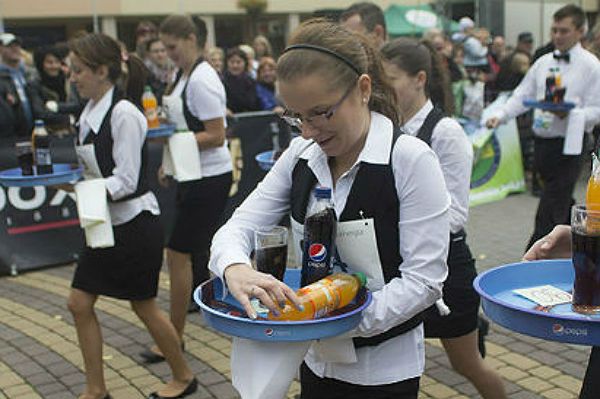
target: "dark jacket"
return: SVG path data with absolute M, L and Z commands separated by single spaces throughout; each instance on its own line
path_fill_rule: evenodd
M 233 75 L 226 71 L 224 74 L 223 81 L 226 90 L 227 100 L 227 107 L 234 113 L 257 111 L 262 110 L 261 105 L 256 92 L 256 81 L 249 76 L 245 74 L 238 76 Z

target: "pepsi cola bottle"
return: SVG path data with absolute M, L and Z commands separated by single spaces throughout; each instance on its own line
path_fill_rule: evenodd
M 336 222 L 336 216 L 331 197 L 331 189 L 326 187 L 316 187 L 314 190 L 314 196 L 315 200 L 307 214 L 304 225 L 304 232 L 302 262 L 301 279 L 301 286 L 306 286 L 327 276 L 332 273 L 331 262 L 335 250 Z

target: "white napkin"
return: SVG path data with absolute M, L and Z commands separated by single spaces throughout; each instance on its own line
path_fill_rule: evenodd
M 231 356 L 232 381 L 234 386 L 238 391 L 242 399 L 283 399 L 287 394 L 289 387 L 297 372 L 310 346 L 313 341 L 287 342 L 269 342 L 255 341 L 234 337 Z
M 577 108 L 570 111 L 568 117 L 566 135 L 563 150 L 563 155 L 577 155 L 581 154 L 582 150 L 585 125 L 585 115 L 582 109 L 577 109 Z
M 77 200 L 77 208 L 81 227 L 84 228 L 87 245 L 92 248 L 106 248 L 115 246 L 112 224 L 108 206 L 105 181 L 104 179 L 91 179 L 81 181 L 75 184 L 74 188 Z
M 202 174 L 200 164 L 200 157 L 198 147 L 194 133 L 190 132 L 178 132 L 169 137 L 168 141 L 163 151 L 163 169 L 167 175 L 172 175 L 177 181 L 182 182 L 202 179 Z

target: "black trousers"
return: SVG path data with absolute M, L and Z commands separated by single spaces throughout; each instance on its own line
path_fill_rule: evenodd
M 582 387 L 580 394 L 579 399 L 596 399 L 600 393 L 600 347 L 595 346 L 592 349 Z
M 583 159 L 582 155 L 562 155 L 564 138 L 556 138 L 546 139 L 535 137 L 535 167 L 543 182 L 542 192 L 535 218 L 535 228 L 527 247 L 528 249 L 539 239 L 546 235 L 558 224 L 570 224 L 570 209 L 574 202 L 572 196 L 576 182 L 580 173 Z
M 417 399 L 418 395 L 420 377 L 414 378 L 391 384 L 372 386 L 368 386 L 353 384 L 338 380 L 329 378 L 321 378 L 314 374 L 307 365 L 303 363 L 300 370 L 301 392 L 300 399 Z

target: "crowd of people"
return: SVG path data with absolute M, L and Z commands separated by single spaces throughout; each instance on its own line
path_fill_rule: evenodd
M 289 212 L 296 227 L 302 229 L 310 192 L 316 184 L 331 187 L 339 223 L 351 223 L 359 218 L 374 220 L 374 235 L 385 281 L 352 336 L 358 361 L 351 364 L 327 363 L 311 350 L 300 368 L 301 398 L 417 398 L 424 361 L 423 337 L 440 338 L 453 368 L 469 380 L 484 399 L 507 397 L 500 375 L 484 361 L 483 331 L 487 328 L 479 315 L 479 297 L 471 285 L 477 273 L 466 235 L 473 150 L 457 118 L 480 121 L 483 109 L 503 91 L 514 94 L 486 123 L 491 129 L 516 116 L 531 182 L 541 182 L 541 195 L 534 232 L 528 246 L 538 252 L 540 240 L 557 225 L 567 223 L 573 188 L 582 164 L 581 145 L 577 154 L 563 152 L 568 114 L 531 112 L 522 105 L 522 99 L 536 98 L 545 85 L 548 69 L 560 67 L 568 98 L 577 99 L 586 132 L 600 123 L 600 24 L 586 34 L 583 10 L 571 4 L 553 14 L 551 42 L 534 52 L 532 33 L 521 32 L 514 47 L 466 17 L 459 20 L 460 31 L 451 36 L 433 28 L 421 38 L 388 39 L 383 11 L 371 3 L 356 3 L 341 14 L 339 21 L 316 19 L 303 23 L 293 34 L 277 61 L 265 36 L 229 49 L 206 48 L 207 28 L 201 19 L 184 15 L 169 15 L 159 26 L 144 20 L 136 30 L 135 51 L 129 52 L 124 44 L 103 34 L 78 33 L 72 41 L 36 49 L 30 57 L 15 34 L 0 33 L 0 136 L 29 136 L 35 119 L 43 119 L 52 134 L 74 133 L 79 158 L 98 166 L 95 177 L 105 179 L 116 245 L 108 249 L 84 248 L 76 269 L 68 305 L 74 317 L 87 377 L 82 399 L 110 398 L 103 377 L 100 325 L 93 309 L 99 294 L 127 300 L 157 343 L 140 354 L 146 362 L 168 361 L 174 378 L 149 397 L 153 398 L 182 398 L 196 391 L 198 383 L 184 359 L 184 330 L 192 289 L 210 277 L 209 270 L 221 278 L 251 317 L 254 313 L 249 300 L 257 298 L 274 313 L 286 299 L 299 303 L 289 286 L 249 266 L 255 229 L 276 224 Z M 260 110 L 274 111 L 300 133 L 260 184 L 224 225 L 219 227 L 232 182 L 232 168 L 226 133 L 228 116 Z M 150 86 L 168 118 L 177 128 L 192 132 L 198 148 L 202 178 L 174 184 L 163 169 L 148 171 L 145 139 L 147 124 L 140 107 L 143 87 Z M 157 217 L 161 209 L 148 184 L 147 173 L 157 173 L 162 185 L 176 184 L 175 224 L 166 242 Z M 171 284 L 169 317 L 161 313 L 155 302 L 164 241 Z M 450 315 L 440 315 L 435 303 L 441 298 L 450 309 Z M 348 265 L 361 259 L 343 259 Z

